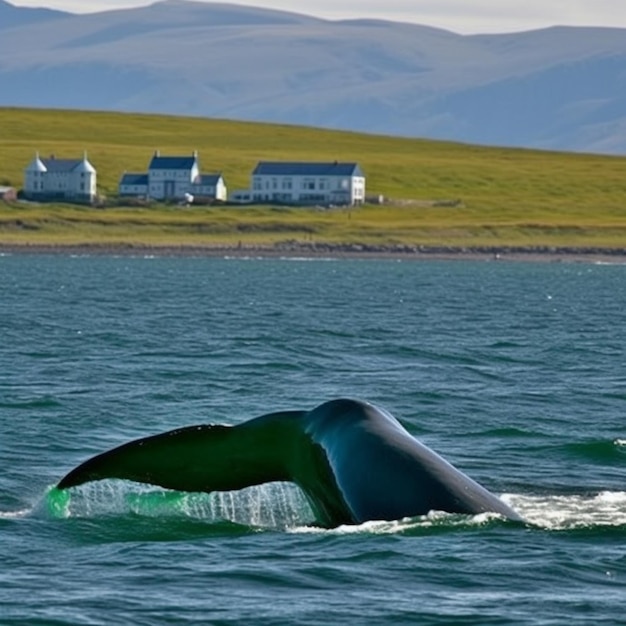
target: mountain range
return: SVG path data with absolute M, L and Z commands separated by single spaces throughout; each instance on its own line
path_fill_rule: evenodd
M 301 14 L 230 4 L 167 0 L 145 7 L 85 14 L 18 7 L 0 0 L 0 106 L 16 106 L 127 111 L 275 122 L 483 144 L 620 154 L 626 154 L 626 29 L 558 27 L 510 34 L 464 35 L 421 25 L 375 20 L 330 21 Z

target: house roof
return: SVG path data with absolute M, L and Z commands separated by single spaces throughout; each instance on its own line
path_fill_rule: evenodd
M 199 179 L 195 184 L 200 185 L 210 185 L 215 186 L 223 176 L 220 174 L 209 174 L 207 175 L 201 175 Z
M 148 186 L 148 174 L 142 173 L 125 173 L 120 181 L 120 185 L 141 185 Z
M 268 175 L 317 176 L 365 176 L 357 163 L 327 162 L 272 162 L 260 161 L 253 172 L 253 175 Z
M 40 158 L 38 151 L 35 157 L 29 164 L 25 170 L 29 172 L 69 173 L 74 171 L 86 173 L 97 173 L 92 164 L 88 161 L 86 151 L 82 159 L 58 159 L 53 155 L 48 158 Z
M 82 159 L 60 159 L 53 157 L 49 158 L 44 158 L 40 159 L 44 166 L 48 172 L 63 173 L 71 172 L 82 163 Z
M 77 167 L 76 171 L 84 173 L 91 173 L 95 174 L 96 170 L 95 169 L 85 156 L 80 162 Z
M 46 168 L 40 158 L 38 153 L 33 160 L 29 164 L 27 167 L 27 171 L 32 172 L 45 172 Z
M 162 156 L 154 154 L 149 166 L 150 170 L 160 169 L 175 170 L 191 170 L 193 166 L 197 163 L 197 158 L 195 155 L 189 156 Z

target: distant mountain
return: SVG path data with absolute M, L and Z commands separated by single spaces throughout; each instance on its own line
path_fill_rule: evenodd
M 0 31 L 11 28 L 39 22 L 49 21 L 69 14 L 64 12 L 41 8 L 19 8 L 3 0 L 0 0 Z
M 0 106 L 58 107 L 163 113 L 289 123 L 407 136 L 419 136 L 475 143 L 626 154 L 626 29 L 554 28 L 515 34 L 465 36 L 424 26 L 372 20 L 329 21 L 294 13 L 227 4 L 169 0 L 140 8 L 79 15 L 55 12 L 33 14 L 0 0 Z

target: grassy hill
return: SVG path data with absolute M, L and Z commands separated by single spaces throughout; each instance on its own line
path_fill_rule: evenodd
M 383 195 L 393 203 L 350 210 L 325 210 L 263 206 L 251 207 L 187 208 L 164 206 L 141 209 L 125 207 L 102 209 L 53 205 L 0 203 L 0 244 L 50 244 L 203 245 L 269 245 L 286 241 L 340 244 L 482 246 L 552 246 L 626 248 L 626 158 L 486 147 L 277 125 L 152 115 L 0 108 L 0 183 L 22 187 L 24 168 L 37 152 L 78 159 L 85 149 L 98 171 L 99 193 L 113 196 L 123 171 L 145 171 L 155 148 L 174 156 L 198 150 L 203 173 L 222 171 L 230 189 L 249 187 L 251 171 L 258 160 L 321 160 L 358 161 L 367 174 L 367 195 Z

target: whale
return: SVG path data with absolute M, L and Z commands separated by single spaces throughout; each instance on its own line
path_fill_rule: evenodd
M 186 492 L 231 491 L 275 481 L 294 482 L 306 496 L 318 525 L 327 528 L 379 520 L 396 520 L 425 515 L 433 511 L 470 515 L 493 513 L 513 521 L 524 520 L 503 501 L 414 437 L 387 411 L 362 400 L 341 398 L 328 401 L 312 409 L 269 413 L 235 425 L 205 424 L 185 427 L 131 441 L 90 458 L 65 475 L 56 486 L 60 491 L 101 479 L 123 479 Z

